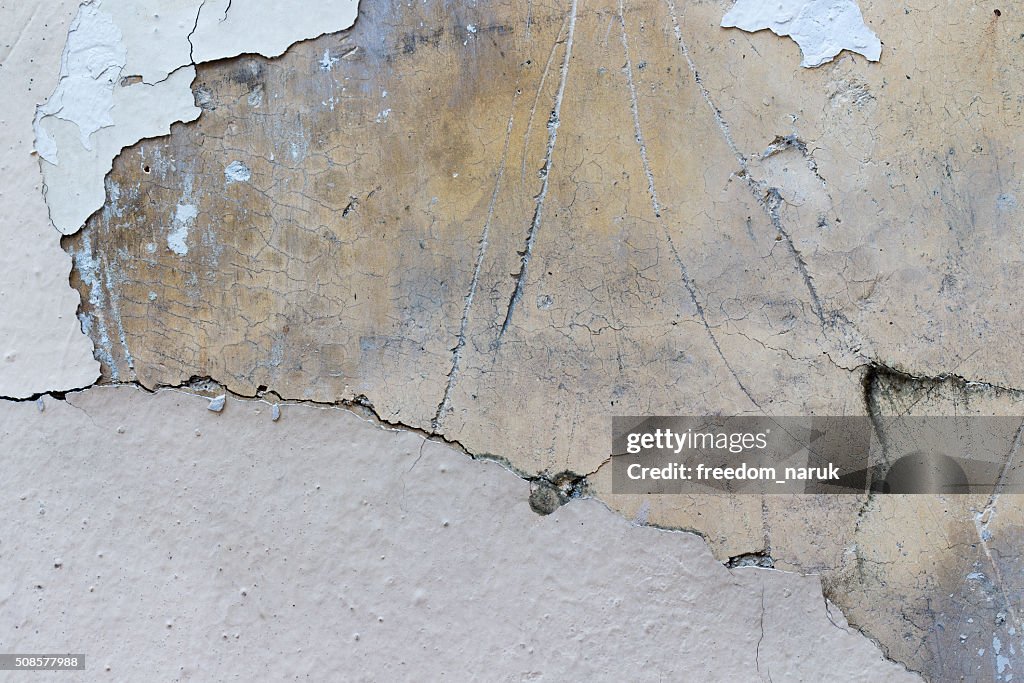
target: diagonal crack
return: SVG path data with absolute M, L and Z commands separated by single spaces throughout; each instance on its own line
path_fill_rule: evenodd
M 796 247 L 789 232 L 784 228 L 778 214 L 778 208 L 782 200 L 776 188 L 768 188 L 753 179 L 749 171 L 747 160 L 736 144 L 728 124 L 703 81 L 683 37 L 674 0 L 666 0 L 673 24 L 673 30 L 681 52 L 685 60 L 704 101 L 711 110 L 717 126 L 723 138 L 737 160 L 741 169 L 739 176 L 743 178 L 752 195 L 765 212 L 773 226 L 783 238 L 810 295 L 812 307 L 823 328 L 826 326 L 826 317 L 819 297 L 803 256 Z
M 561 76 L 552 111 L 547 125 L 549 133 L 544 162 L 540 172 L 542 176 L 541 190 L 537 196 L 533 217 L 521 257 L 521 268 L 516 277 L 516 285 L 510 298 L 506 313 L 495 342 L 495 348 L 499 345 L 512 320 L 516 308 L 521 299 L 536 238 L 541 225 L 545 201 L 549 190 L 553 155 L 560 124 L 560 114 L 565 90 L 569 75 L 577 13 L 578 0 L 572 0 L 570 9 L 569 22 L 564 59 L 561 68 Z
M 761 196 L 757 191 L 763 187 L 763 183 L 758 183 L 751 178 L 749 173 L 742 172 L 744 179 L 768 215 L 770 221 L 776 232 L 782 236 L 810 295 L 813 311 L 823 326 L 826 322 L 824 310 L 805 259 L 802 254 L 796 247 L 791 235 L 785 227 L 779 215 L 779 209 L 784 200 L 776 187 L 767 188 Z
M 450 408 L 451 393 L 457 381 L 460 369 L 463 350 L 465 346 L 469 315 L 479 284 L 483 264 L 488 246 L 488 237 L 496 203 L 501 187 L 506 165 L 514 119 L 515 106 L 520 92 L 518 78 L 517 78 L 510 108 L 503 150 L 479 243 L 477 257 L 469 292 L 465 298 L 457 344 L 453 350 L 452 366 L 448 374 L 448 378 L 443 395 L 431 424 L 434 431 L 439 430 L 446 414 Z
M 688 270 L 675 245 L 670 231 L 663 218 L 654 178 L 648 155 L 640 119 L 637 95 L 633 75 L 633 69 L 624 17 L 624 1 L 619 0 L 618 17 L 621 30 L 621 38 L 626 60 L 624 69 L 630 93 L 630 102 L 635 138 L 638 144 L 641 161 L 648 183 L 648 188 L 654 213 L 661 227 L 667 243 L 681 275 L 683 282 L 700 320 L 716 352 L 745 396 L 760 410 L 760 405 L 741 380 L 723 351 L 717 338 L 709 323 L 694 280 L 690 277 Z

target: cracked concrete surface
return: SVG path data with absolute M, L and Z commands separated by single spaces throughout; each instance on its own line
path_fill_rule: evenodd
M 1018 249 L 1020 179 L 1015 161 L 1022 115 L 1018 52 L 1024 25 L 1013 12 L 964 3 L 957 16 L 957 50 L 927 36 L 950 34 L 946 16 L 926 6 L 859 2 L 865 24 L 885 39 L 885 56 L 876 65 L 848 52 L 817 69 L 795 69 L 797 46 L 763 31 L 753 34 L 719 28 L 733 3 L 570 1 L 553 4 L 364 3 L 353 29 L 264 53 L 202 65 L 205 32 L 249 16 L 253 27 L 272 23 L 246 2 L 203 2 L 164 16 L 179 47 L 160 53 L 142 30 L 125 31 L 127 80 L 113 84 L 114 97 L 180 79 L 177 115 L 145 109 L 89 136 L 125 135 L 105 147 L 110 157 L 145 134 L 131 128 L 144 120 L 198 119 L 121 151 L 98 194 L 105 163 L 59 160 L 81 136 L 80 126 L 51 116 L 61 134 L 57 166 L 67 188 L 90 179 L 94 194 L 84 203 L 52 190 L 47 196 L 71 258 L 82 323 L 102 367 L 102 381 L 354 407 L 406 431 L 450 442 L 475 457 L 501 460 L 530 482 L 529 507 L 558 519 L 592 505 L 572 499 L 592 494 L 638 524 L 698 533 L 720 563 L 821 574 L 825 595 L 890 657 L 933 680 L 1007 680 L 1020 665 L 1019 519 L 1009 498 L 626 496 L 612 494 L 606 426 L 612 414 L 922 414 L 1020 414 L 1022 375 L 1014 284 L 1024 261 Z M 55 363 L 34 375 L 35 359 L 22 376 L 4 376 L 15 398 L 92 384 L 95 362 Z M 147 8 L 106 1 L 122 26 L 152 26 Z M 340 29 L 344 17 L 324 17 L 325 25 L 300 26 L 299 38 Z M 792 579 L 785 574 L 756 574 L 770 593 Z M 53 379 L 70 364 L 83 380 Z M 64 282 L 39 291 L 55 300 Z M 38 358 L 56 358 L 51 346 L 40 345 Z M 804 579 L 799 598 L 819 591 Z

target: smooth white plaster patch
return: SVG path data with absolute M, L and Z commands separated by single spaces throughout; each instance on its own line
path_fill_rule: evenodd
M 823 597 L 820 578 L 757 568 L 726 569 L 696 535 L 633 525 L 596 500 L 575 500 L 543 518 L 530 511 L 528 483 L 493 462 L 479 461 L 414 433 L 385 429 L 341 408 L 289 405 L 287 419 L 267 420 L 267 402 L 120 387 L 93 388 L 47 404 L 45 415 L 31 405 L 0 402 L 0 421 L 12 453 L 0 502 L 5 546 L 27 548 L 46 538 L 45 549 L 4 556 L 5 619 L 33 627 L 7 630 L 4 645 L 12 651 L 29 651 L 40 642 L 72 642 L 89 655 L 98 680 L 289 680 L 300 670 L 343 671 L 368 680 L 464 680 L 477 673 L 486 680 L 603 681 L 761 681 L 842 681 L 921 682 L 921 678 L 890 662 Z M 196 656 L 185 660 L 180 651 L 198 642 Z M 148 650 L 152 657 L 125 657 L 123 652 Z
M 802 67 L 815 67 L 830 61 L 845 49 L 864 55 L 869 61 L 879 61 L 881 53 L 881 43 L 877 35 L 865 24 L 863 16 L 855 0 L 777 0 L 770 2 L 759 0 L 739 0 L 724 17 L 720 26 L 752 32 L 769 29 L 778 35 L 791 37 L 799 46 L 803 55 Z

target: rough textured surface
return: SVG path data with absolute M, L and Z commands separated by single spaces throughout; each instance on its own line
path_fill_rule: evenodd
M 527 507 L 528 484 L 494 463 L 482 463 L 411 433 L 387 431 L 346 411 L 293 405 L 276 424 L 266 403 L 230 400 L 221 415 L 209 413 L 202 398 L 168 390 L 155 395 L 123 388 L 91 390 L 39 410 L 32 404 L 0 404 L 0 437 L 17 458 L 7 462 L 0 511 L 8 523 L 2 537 L 0 651 L 72 650 L 88 653 L 86 674 L 60 674 L 68 680 L 292 680 L 338 676 L 351 680 L 639 680 L 912 681 L 920 679 L 885 659 L 821 597 L 817 579 L 755 568 L 728 570 L 715 561 L 698 537 L 633 526 L 594 501 L 576 501 L 543 518 Z
M 206 111 L 197 123 L 168 138 L 145 142 L 121 154 L 108 181 L 109 202 L 82 234 L 66 241 L 72 255 L 93 255 L 75 278 L 105 281 L 103 304 L 84 306 L 97 341 L 103 328 L 125 330 L 124 342 L 99 343 L 109 376 L 155 386 L 210 375 L 242 395 L 266 386 L 288 397 L 330 401 L 366 396 L 386 419 L 440 431 L 478 453 L 498 450 L 524 469 L 592 471 L 603 461 L 605 416 L 621 409 L 651 412 L 755 411 L 758 405 L 800 413 L 812 407 L 858 408 L 860 378 L 833 363 L 856 364 L 851 329 L 820 306 L 763 201 L 768 190 L 748 183 L 692 76 L 665 4 L 645 4 L 619 18 L 618 7 L 532 8 L 501 4 L 468 10 L 456 19 L 439 3 L 379 4 L 367 8 L 351 33 L 298 45 L 279 60 L 246 59 L 203 68 L 194 87 Z M 198 211 L 182 248 L 165 248 L 182 204 Z M 228 182 L 224 173 L 238 162 L 251 171 L 248 182 Z M 794 147 L 760 163 L 766 173 L 799 151 Z M 702 130 L 696 147 L 678 127 Z M 424 108 L 447 115 L 418 116 Z
M 23 398 L 45 391 L 58 391 L 87 386 L 99 377 L 99 365 L 93 357 L 91 341 L 84 336 L 75 315 L 80 297 L 65 285 L 72 263 L 59 247 L 59 236 L 52 230 L 42 192 L 43 182 L 33 150 L 33 120 L 36 105 L 44 101 L 57 82 L 61 52 L 78 2 L 70 0 L 44 2 L 0 2 L 0 91 L 5 95 L 0 113 L 0 231 L 5 246 L 0 252 L 0 396 Z
M 61 78 L 50 100 L 38 110 L 35 123 L 36 148 L 43 161 L 47 200 L 53 225 L 64 234 L 73 234 L 104 202 L 103 177 L 109 172 L 112 159 L 125 147 L 147 137 L 167 134 L 172 123 L 192 121 L 200 115 L 189 86 L 195 78 L 194 64 L 250 53 L 277 56 L 293 42 L 349 27 L 356 18 L 357 0 L 334 1 L 321 11 L 300 11 L 304 0 L 239 0 L 171 2 L 160 0 L 129 2 L 121 0 L 86 0 L 72 23 L 61 61 Z
M 107 377 L 157 387 L 208 375 L 239 394 L 370 404 L 386 420 L 444 435 L 478 454 L 495 454 L 531 476 L 588 475 L 592 490 L 619 510 L 657 525 L 699 531 L 721 560 L 757 551 L 782 567 L 824 573 L 828 595 L 894 657 L 931 677 L 1007 675 L 960 622 L 992 624 L 991 602 L 936 598 L 968 589 L 972 563 L 989 559 L 973 522 L 987 501 L 676 497 L 649 499 L 612 495 L 606 469 L 609 414 L 859 413 L 880 409 L 879 387 L 898 379 L 911 391 L 929 383 L 902 375 L 969 378 L 981 384 L 946 383 L 980 410 L 1014 411 L 998 387 L 1024 386 L 1016 290 L 1024 259 L 1011 245 L 1019 234 L 1020 175 L 1014 167 L 1024 96 L 1012 65 L 1024 28 L 1019 17 L 968 6 L 958 21 L 958 39 L 977 53 L 982 69 L 963 70 L 961 54 L 922 36 L 947 32 L 945 15 L 912 5 L 861 2 L 867 22 L 888 38 L 884 64 L 848 55 L 816 70 L 788 69 L 795 46 L 764 31 L 754 35 L 719 29 L 727 2 L 665 2 L 465 5 L 457 14 L 441 3 L 372 3 L 350 32 L 298 45 L 278 60 L 244 59 L 200 68 L 194 88 L 205 115 L 195 124 L 128 150 L 114 164 L 104 210 L 65 245 L 81 265 L 75 275 Z M 181 248 L 170 247 L 179 205 L 197 207 Z M 928 391 L 916 409 L 946 405 Z
M 294 46 L 278 59 L 243 57 L 201 67 L 186 93 L 198 34 L 286 4 L 219 2 L 156 5 L 103 1 L 124 31 L 125 63 L 111 97 L 178 80 L 180 103 L 200 120 L 123 151 L 106 181 L 104 209 L 63 244 L 73 257 L 82 318 L 108 381 L 209 386 L 211 399 L 225 392 L 368 406 L 383 419 L 459 441 L 469 452 L 501 458 L 533 480 L 529 506 L 554 520 L 591 521 L 569 497 L 588 490 L 637 523 L 697 531 L 719 561 L 821 573 L 826 596 L 890 655 L 933 680 L 1009 681 L 1021 667 L 1021 519 L 1010 499 L 632 497 L 611 495 L 606 439 L 610 414 L 940 412 L 1019 415 L 1024 377 L 1016 283 L 1024 265 L 1019 249 L 1021 179 L 1014 152 L 1021 144 L 1020 18 L 1010 9 L 963 3 L 952 36 L 948 14 L 925 5 L 860 2 L 865 24 L 887 40 L 878 65 L 848 53 L 814 70 L 795 68 L 797 47 L 764 31 L 755 34 L 719 28 L 732 3 L 719 1 L 509 3 L 369 2 L 353 30 Z M 13 365 L 0 378 L 14 397 L 90 383 L 96 367 L 69 324 L 73 299 L 59 303 L 68 262 L 42 256 L 46 240 L 18 233 L 0 276 Z M 29 10 L 1 5 L 25 34 L 5 33 L 0 78 L 25 79 L 34 47 L 55 66 L 59 50 L 24 41 L 40 33 Z M 21 196 L 0 188 L 4 203 L 42 216 L 34 172 L 20 173 L 29 152 L 30 106 L 3 161 Z M 753 658 L 720 664 L 734 679 L 756 676 L 769 639 L 821 632 L 812 616 L 766 629 Z M 98 181 L 107 168 L 72 160 L 68 176 L 95 183 L 86 204 L 50 191 L 51 208 L 89 213 L 103 202 Z M 146 419 L 156 432 L 176 409 L 155 413 L 121 393 L 88 413 Z M 66 419 L 67 405 L 7 407 L 18 417 L 3 443 L 27 443 L 25 411 Z M 249 424 L 234 423 L 218 444 L 244 440 L 260 458 L 272 440 L 246 442 Z M 196 419 L 229 419 L 234 402 L 199 403 Z M 801 605 L 820 602 L 816 581 L 791 579 Z M 83 129 L 53 112 L 50 123 L 79 145 Z M 41 289 L 26 288 L 21 253 L 38 269 Z M 267 423 L 289 424 L 293 409 L 264 407 Z M 37 434 L 45 444 L 64 443 L 66 424 Z M 123 120 L 136 126 L 161 114 L 148 105 Z M 772 573 L 764 595 L 783 589 L 791 577 Z M 312 36 L 302 14 L 295 38 Z M 161 31 L 179 37 L 159 50 Z M 521 539 L 505 527 L 485 532 Z M 647 529 L 652 539 L 681 538 Z

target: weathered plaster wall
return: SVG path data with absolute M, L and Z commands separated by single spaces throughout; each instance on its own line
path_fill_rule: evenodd
M 699 537 L 632 525 L 596 501 L 577 501 L 544 518 L 529 510 L 528 483 L 494 463 L 483 463 L 410 432 L 386 430 L 346 410 L 288 405 L 275 423 L 267 403 L 229 400 L 222 414 L 209 412 L 202 398 L 170 390 L 151 395 L 133 388 L 100 388 L 46 403 L 44 412 L 32 403 L 0 405 L 0 432 L 7 454 L 0 512 L 6 522 L 0 541 L 0 651 L 70 650 L 88 653 L 86 674 L 60 674 L 67 680 L 402 680 L 639 680 L 912 681 L 920 679 L 882 657 L 874 645 L 846 626 L 840 613 L 821 598 L 818 579 L 754 568 L 730 570 L 717 563 Z
M 34 136 L 32 126 L 36 105 L 45 101 L 57 81 L 61 51 L 78 4 L 76 0 L 52 0 L 48 2 L 7 2 L 0 2 L 0 92 L 5 94 L 0 116 L 0 232 L 5 246 L 0 252 L 0 396 L 23 398 L 39 392 L 71 389 L 90 385 L 100 375 L 90 340 L 83 335 L 75 314 L 80 298 L 66 286 L 71 259 L 59 248 L 59 235 L 52 229 L 43 195 L 43 183 L 37 159 L 33 155 Z
M 330 3 L 314 13 L 300 0 L 238 0 L 171 2 L 160 0 L 129 2 L 114 0 L 90 0 L 83 2 L 71 26 L 61 60 L 60 81 L 47 103 L 38 109 L 34 127 L 53 225 L 64 234 L 73 234 L 104 201 L 103 177 L 109 172 L 111 161 L 123 148 L 143 138 L 167 134 L 172 123 L 192 121 L 200 115 L 189 85 L 195 80 L 195 64 L 250 53 L 277 56 L 296 41 L 349 27 L 356 18 L 357 0 Z
M 0 258 L 0 330 L 3 339 L 0 396 L 23 398 L 39 393 L 85 387 L 97 379 L 98 366 L 75 317 L 78 299 L 62 285 L 69 260 L 57 251 L 52 225 L 65 234 L 74 233 L 104 201 L 103 179 L 119 150 L 145 137 L 167 133 L 173 122 L 198 117 L 190 87 L 194 77 L 194 64 L 253 51 L 275 57 L 296 41 L 348 27 L 356 19 L 356 0 L 334 3 L 315 12 L 302 11 L 303 2 L 266 2 L 262 0 L 167 2 L 162 1 L 62 0 L 51 2 L 0 3 L 0 84 L 6 97 L 2 115 L 0 172 L 5 176 L 0 192 L 0 233 L 10 246 Z
M 401 428 L 436 435 L 476 455 L 503 459 L 532 482 L 534 506 L 564 501 L 553 490 L 596 496 L 636 523 L 696 531 L 720 562 L 767 564 L 823 576 L 825 595 L 892 657 L 936 680 L 1008 680 L 1021 666 L 1020 518 L 1008 496 L 989 499 L 630 497 L 611 494 L 606 441 L 608 415 L 628 413 L 1020 413 L 1018 277 L 1021 181 L 1013 153 L 1021 141 L 1020 16 L 973 2 L 953 3 L 950 13 L 865 1 L 846 34 L 816 24 L 823 6 L 857 7 L 846 0 L 779 4 L 813 9 L 812 34 L 729 2 L 411 3 L 365 2 L 353 30 L 286 46 L 351 24 L 355 5 L 339 2 L 329 14 L 301 11 L 302 3 L 127 3 L 95 0 L 81 11 L 108 12 L 117 31 L 111 69 L 93 69 L 112 115 L 82 141 L 82 118 L 55 105 L 41 110 L 47 203 L 75 265 L 67 288 L 67 259 L 54 251 L 31 145 L 34 110 L 54 89 L 74 4 L 4 5 L 2 82 L 18 93 L 5 134 L 4 237 L 0 327 L 5 345 L 0 396 L 22 397 L 92 384 L 98 370 L 73 315 L 77 304 L 106 382 L 357 406 Z M 247 524 L 243 509 L 279 523 L 281 548 L 301 534 L 303 521 L 277 505 L 268 477 L 332 457 L 320 436 L 335 428 L 311 416 L 341 413 L 302 407 L 285 443 L 266 415 L 238 421 L 239 403 L 217 416 L 183 396 L 108 390 L 72 396 L 68 404 L 4 405 L 4 451 L 50 456 L 79 438 L 97 462 L 60 463 L 68 480 L 80 466 L 90 485 L 46 493 L 74 510 L 92 507 L 113 518 L 99 536 L 139 534 L 140 564 L 119 563 L 119 591 L 151 595 L 171 616 L 142 613 L 118 599 L 141 643 L 200 644 L 215 623 L 233 640 L 250 613 L 218 593 L 224 584 L 196 578 L 175 593 L 152 578 L 174 573 L 168 545 L 201 557 Z M 710 642 L 716 653 L 755 636 L 762 645 L 715 666 L 722 679 L 763 675 L 770 640 L 773 680 L 818 679 L 820 662 L 851 657 L 869 667 L 884 666 L 862 637 L 843 639 L 822 625 L 818 582 L 775 572 L 722 573 L 690 536 L 627 526 L 591 502 L 574 501 L 547 518 L 521 517 L 527 486 L 502 473 L 516 494 L 477 509 L 474 531 L 450 540 L 453 554 L 478 536 L 533 553 L 535 540 L 578 581 L 522 571 L 520 553 L 489 566 L 497 582 L 480 591 L 486 614 L 514 609 L 559 644 L 572 619 L 548 621 L 535 603 L 500 603 L 498 585 L 565 589 L 555 600 L 604 595 L 611 574 L 579 572 L 584 551 L 616 546 L 612 567 L 660 576 L 670 571 L 651 557 L 680 542 L 678 572 L 698 577 L 701 596 L 734 589 L 740 621 L 759 612 L 760 597 L 791 591 L 778 622 L 731 624 L 731 607 L 691 598 L 679 623 L 650 618 L 651 642 Z M 161 462 L 158 450 L 197 454 L 194 467 L 224 467 L 189 489 L 218 509 L 224 524 L 168 532 L 139 521 L 150 502 L 179 519 L 192 494 L 167 503 L 145 476 L 181 473 L 184 461 Z M 437 573 L 432 558 L 399 567 L 335 538 L 327 521 L 311 532 L 309 587 L 346 583 L 325 558 L 383 567 L 398 577 Z M 54 614 L 56 604 L 17 592 L 36 566 L 18 562 L 10 584 L 20 632 Z M 255 611 L 283 628 L 261 625 L 260 640 L 290 647 L 289 592 L 282 589 Z M 89 499 L 104 472 L 133 492 L 126 520 L 113 502 Z M 396 471 L 332 481 L 332 491 L 379 493 Z M 405 463 L 409 451 L 375 432 L 367 446 L 382 463 Z M 382 516 L 376 522 L 394 548 L 418 539 L 404 519 Z M 869 33 L 886 41 L 878 64 L 844 52 L 822 67 L 801 70 L 843 46 L 879 59 Z M 213 597 L 185 615 L 166 597 L 194 592 Z M 822 635 L 824 659 L 795 662 L 794 642 L 805 649 Z M 439 483 L 400 474 L 412 495 L 431 497 Z M 651 649 L 663 672 L 711 675 L 670 659 Z M 309 605 L 337 629 L 372 627 Z M 367 517 L 354 513 L 336 527 L 358 538 Z M 627 620 L 586 632 L 594 640 L 629 630 Z M 448 585 L 438 588 L 447 612 L 466 608 Z M 679 602 L 652 603 L 650 592 L 632 598 L 647 609 L 679 610 Z M 139 456 L 134 470 L 111 454 L 112 442 Z M 217 441 L 190 436 L 199 419 L 217 428 Z M 253 50 L 280 58 L 246 56 L 197 67 L 192 64 Z M 244 471 L 264 488 L 215 480 Z M 531 668 L 557 673 L 564 663 L 530 657 Z M 278 582 L 295 572 L 261 559 Z M 38 470 L 34 460 L 16 461 L 18 478 Z M 496 629 L 491 652 L 504 651 L 508 633 Z M 257 572 L 257 562 L 241 558 L 233 572 Z M 79 102 L 66 80 L 54 95 Z M 614 668 L 607 651 L 582 655 Z M 74 556 L 86 572 L 103 559 Z M 596 536 L 564 534 L 581 522 Z M 273 670 L 266 650 L 253 671 Z M 290 447 L 309 460 L 281 460 Z M 377 630 L 406 643 L 407 631 Z M 524 660 L 508 655 L 510 677 Z
M 472 453 L 502 457 L 524 473 L 578 488 L 585 475 L 592 494 L 651 524 L 700 531 L 720 559 L 760 552 L 781 568 L 825 573 L 829 595 L 893 656 L 934 677 L 996 675 L 995 659 L 980 659 L 975 636 L 946 627 L 956 610 L 979 623 L 991 616 L 982 602 L 935 610 L 934 594 L 959 591 L 982 549 L 935 545 L 936 530 L 917 519 L 941 509 L 936 525 L 968 544 L 978 541 L 973 519 L 986 501 L 885 500 L 614 496 L 606 469 L 609 414 L 860 413 L 876 407 L 879 377 L 961 375 L 982 384 L 966 396 L 1012 415 L 1017 394 L 997 389 L 1023 385 L 1014 295 L 1023 257 L 1018 249 L 1020 176 L 1013 167 L 1024 95 L 1011 73 L 1022 20 L 964 4 L 957 37 L 985 63 L 983 74 L 961 68 L 961 55 L 919 35 L 946 35 L 945 16 L 922 8 L 862 2 L 866 24 L 886 37 L 886 59 L 876 64 L 846 53 L 820 69 L 798 69 L 800 47 L 766 31 L 754 34 L 718 27 L 730 3 L 586 2 L 547 6 L 494 3 L 451 12 L 447 4 L 367 4 L 353 30 L 296 46 L 276 61 L 249 58 L 200 68 L 194 88 L 205 114 L 168 138 L 141 143 L 119 157 L 107 182 L 111 200 L 66 247 L 87 265 L 74 275 L 84 297 L 101 281 L 106 305 L 84 307 L 94 329 L 125 329 L 122 340 L 99 345 L 107 377 L 155 387 L 207 376 L 239 394 L 369 404 L 381 418 L 456 440 Z M 937 575 L 924 555 L 878 565 L 895 548 L 922 547 L 948 566 Z M 195 208 L 185 231 L 176 218 L 181 205 Z M 894 602 L 896 584 L 910 597 Z
M 802 67 L 816 67 L 833 59 L 845 49 L 860 54 L 872 61 L 879 61 L 881 54 L 881 40 L 866 24 L 856 0 L 784 0 L 780 2 L 762 2 L 758 0 L 738 0 L 721 21 L 722 27 L 734 27 L 753 32 L 768 29 L 777 35 L 791 37 L 800 47 L 803 54 Z

